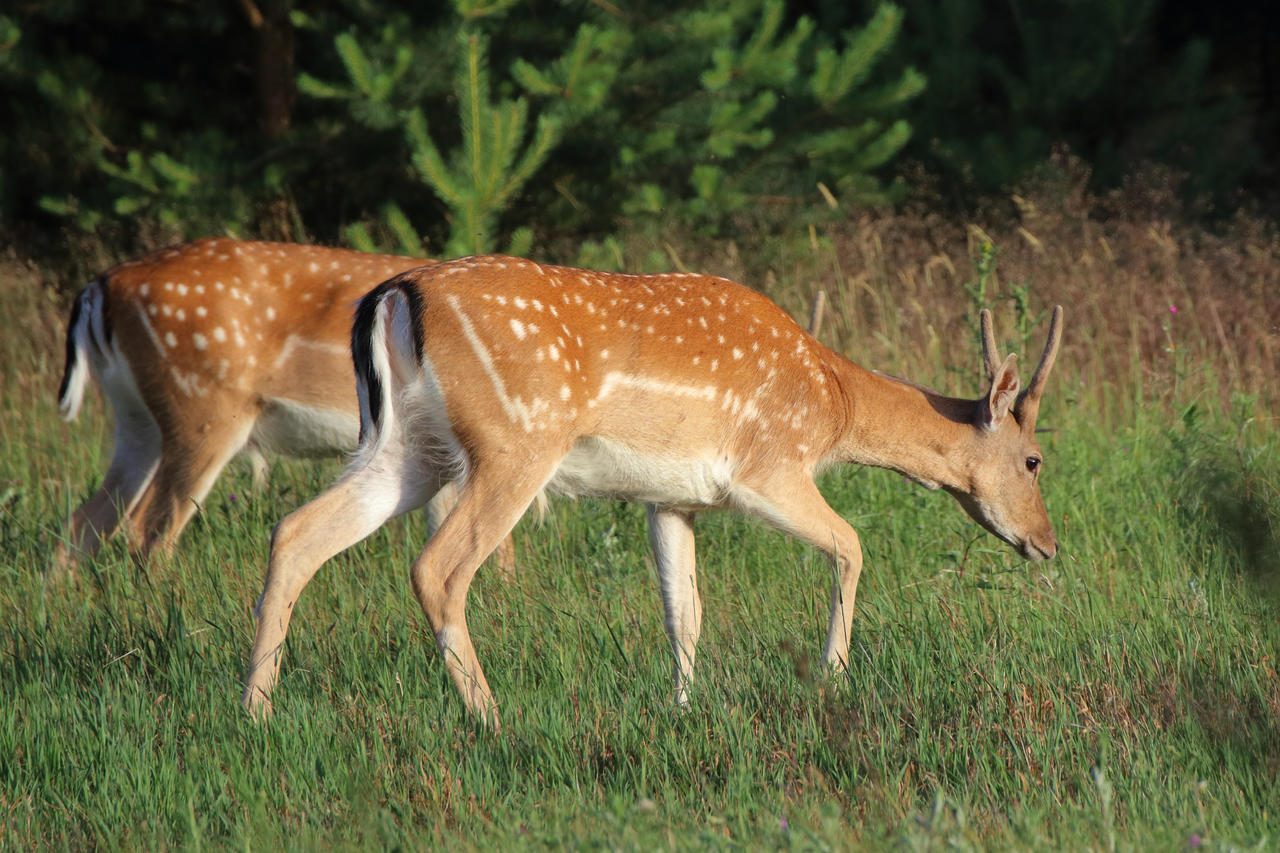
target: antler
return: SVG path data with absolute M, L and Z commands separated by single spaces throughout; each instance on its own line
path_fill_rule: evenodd
M 1046 346 L 1039 363 L 1028 386 L 1020 395 L 1015 407 L 1015 414 L 1023 429 L 1034 428 L 1042 392 L 1057 355 L 1061 339 L 1063 309 L 1061 305 L 1056 305 L 1052 313 Z
M 983 358 L 987 379 L 992 381 L 1001 364 L 998 348 L 994 335 L 991 312 L 987 309 L 982 309 L 980 313 L 980 320 Z

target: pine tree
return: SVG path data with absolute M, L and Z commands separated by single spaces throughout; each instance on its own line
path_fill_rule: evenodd
M 349 82 L 336 86 L 304 75 L 299 86 L 308 95 L 347 99 L 354 118 L 371 127 L 403 126 L 414 173 L 447 207 L 450 228 L 443 252 L 453 254 L 492 249 L 501 231 L 512 236 L 514 250 L 528 247 L 531 225 L 607 235 L 625 218 L 635 223 L 713 227 L 754 200 L 843 197 L 852 202 L 882 202 L 892 193 L 875 175 L 908 140 L 911 128 L 898 115 L 924 87 L 923 77 L 910 68 L 886 74 L 881 66 L 901 26 L 901 11 L 883 3 L 865 26 L 837 40 L 819 33 L 811 18 L 789 16 L 784 0 L 729 0 L 691 11 L 682 4 L 658 4 L 651 18 L 600 6 L 551 14 L 508 0 L 456 0 L 451 21 L 442 26 L 453 52 L 453 105 L 442 111 L 438 99 L 415 103 L 402 83 L 421 59 L 406 61 L 390 43 L 423 45 L 406 22 L 387 27 L 371 52 L 360 47 L 365 38 L 346 33 L 334 41 Z M 403 250 L 423 251 L 408 216 L 393 200 L 385 206 L 379 231 L 393 233 Z M 355 244 L 370 247 L 377 242 L 366 227 L 359 225 L 347 232 Z M 494 99 L 493 92 L 513 89 L 524 95 Z
M 451 234 L 444 253 L 451 256 L 490 251 L 494 246 L 496 220 L 514 194 L 542 164 L 559 137 L 560 123 L 547 113 L 540 116 L 523 151 L 519 150 L 528 129 L 528 103 L 522 98 L 491 104 L 487 44 L 481 33 L 464 28 L 459 33 L 461 59 L 455 89 L 459 96 L 462 140 L 447 160 L 430 135 L 427 120 L 419 108 L 408 115 L 407 133 L 413 148 L 413 163 L 421 176 L 453 211 Z M 513 234 L 510 252 L 525 253 L 531 242 L 531 232 L 524 227 Z
M 450 151 L 444 148 L 450 127 L 437 132 L 420 104 L 395 110 L 392 99 L 393 90 L 410 65 L 407 57 L 383 68 L 370 61 L 350 33 L 334 40 L 351 83 L 343 88 L 304 77 L 302 90 L 315 96 L 348 98 L 353 104 L 353 112 L 368 125 L 398 123 L 403 127 L 415 173 L 449 209 L 450 229 L 442 253 L 452 256 L 491 251 L 497 246 L 499 218 L 517 192 L 545 162 L 562 137 L 563 127 L 597 110 L 608 91 L 609 67 L 597 61 L 615 35 L 583 23 L 566 52 L 544 70 L 518 58 L 511 72 L 529 87 L 560 98 L 531 121 L 526 97 L 492 101 L 490 41 L 483 27 L 501 19 L 516 0 L 455 0 L 454 42 L 455 68 L 453 92 L 457 102 L 457 143 Z M 426 251 L 402 210 L 392 202 L 384 208 L 384 220 L 405 251 Z M 532 230 L 525 226 L 512 229 L 506 251 L 526 253 L 532 242 Z M 372 249 L 376 243 L 362 224 L 348 228 L 348 237 L 358 246 Z
M 633 35 L 619 69 L 608 108 L 597 114 L 592 132 L 615 143 L 604 169 L 580 169 L 560 182 L 559 191 L 578 199 L 589 209 L 661 224 L 676 222 L 712 227 L 748 204 L 763 199 L 820 198 L 819 183 L 854 202 L 884 202 L 893 193 L 875 175 L 910 139 L 910 126 L 899 117 L 906 105 L 924 89 L 924 77 L 911 68 L 888 73 L 881 67 L 900 30 L 902 14 L 898 7 L 882 3 L 865 27 L 846 34 L 840 42 L 820 33 L 810 17 L 790 17 L 783 0 L 731 0 L 691 10 L 678 3 L 648 20 L 623 22 Z M 544 93 L 520 80 L 532 97 Z

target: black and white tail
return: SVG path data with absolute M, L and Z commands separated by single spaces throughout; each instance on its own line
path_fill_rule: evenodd
M 388 398 L 389 390 L 405 386 L 418 374 L 424 339 L 421 312 L 421 298 L 408 277 L 401 275 L 384 282 L 361 299 L 357 307 L 352 333 L 352 349 L 360 412 L 359 452 L 377 449 L 385 440 L 392 426 L 393 408 Z
M 80 292 L 72 306 L 65 343 L 66 359 L 58 394 L 59 410 L 64 420 L 70 421 L 76 418 L 81 407 L 90 375 L 91 347 L 99 352 L 106 352 L 108 348 L 107 300 L 101 280 L 93 280 Z

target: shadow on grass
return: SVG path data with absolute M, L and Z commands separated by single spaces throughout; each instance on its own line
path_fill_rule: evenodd
M 1171 435 L 1176 467 L 1174 488 L 1186 541 L 1212 549 L 1228 567 L 1247 580 L 1272 606 L 1280 606 L 1280 454 L 1276 453 L 1269 436 L 1258 437 L 1252 429 L 1255 420 L 1244 413 L 1244 405 L 1238 404 L 1229 433 L 1206 427 L 1194 406 L 1183 413 L 1183 430 Z

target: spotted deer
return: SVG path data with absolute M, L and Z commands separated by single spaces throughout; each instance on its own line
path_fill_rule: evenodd
M 357 300 L 383 280 L 429 260 L 283 243 L 204 238 L 118 265 L 87 284 L 73 304 L 66 342 L 66 365 L 58 397 L 64 419 L 76 419 L 91 373 L 114 411 L 114 455 L 100 489 L 72 514 L 63 540 L 55 546 L 54 563 L 64 568 L 96 553 L 105 539 L 122 526 L 137 557 L 169 551 L 229 460 L 242 451 L 251 456 L 259 482 L 266 472 L 264 452 L 301 456 L 334 455 L 356 449 L 359 417 L 350 350 L 351 327 Z M 512 552 L 504 547 L 502 564 L 509 572 Z
M 615 275 L 488 255 L 415 269 L 380 285 L 359 303 L 353 337 L 363 436 L 356 461 L 334 486 L 281 521 L 275 531 L 242 700 L 254 716 L 267 714 L 293 605 L 320 565 L 394 516 L 424 503 L 444 481 L 462 483 L 458 501 L 412 566 L 411 582 L 454 684 L 469 709 L 496 729 L 498 710 L 468 633 L 464 602 L 477 567 L 542 492 L 623 498 L 648 503 L 649 528 L 674 663 L 675 701 L 686 705 L 703 611 L 696 584 L 694 519 L 705 510 L 732 508 L 760 519 L 826 552 L 835 569 L 824 660 L 836 672 L 846 668 L 855 593 L 862 565 L 859 536 L 825 501 L 814 484 L 815 473 L 840 462 L 894 469 L 926 487 L 949 491 L 974 519 L 1029 560 L 1051 559 L 1059 548 L 1038 487 L 1042 456 L 1034 431 L 1041 395 L 1059 347 L 1062 308 L 1053 310 L 1048 342 L 1029 386 L 1021 391 L 1015 355 L 998 357 L 987 311 L 981 321 L 988 390 L 977 400 L 950 398 L 920 386 L 863 369 L 818 342 L 766 297 L 731 281 L 697 274 Z

